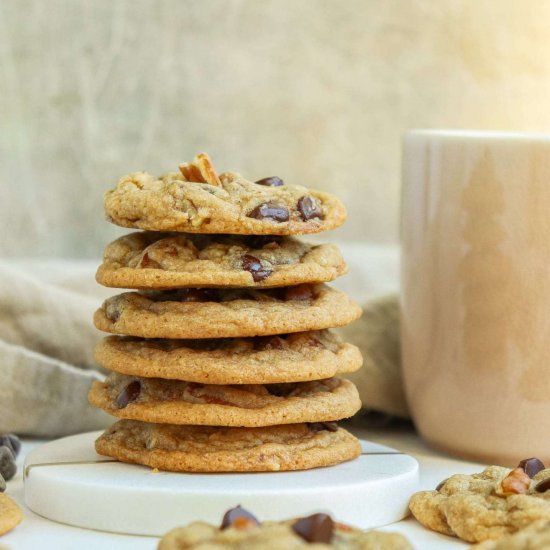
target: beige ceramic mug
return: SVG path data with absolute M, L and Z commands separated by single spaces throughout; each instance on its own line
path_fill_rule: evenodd
M 408 132 L 404 139 L 402 217 L 402 347 L 404 375 L 407 398 L 415 423 L 422 436 L 434 447 L 458 456 L 486 462 L 513 465 L 523 458 L 537 456 L 550 464 L 550 136 L 529 134 L 420 130 Z

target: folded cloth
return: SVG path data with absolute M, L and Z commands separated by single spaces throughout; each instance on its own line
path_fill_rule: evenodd
M 81 281 L 93 281 L 93 271 L 89 268 L 74 268 L 75 264 L 59 264 L 53 269 L 46 264 L 30 263 L 23 268 L 16 268 L 3 261 L 0 265 L 0 354 L 2 378 L 0 385 L 0 432 L 14 432 L 25 435 L 49 437 L 102 428 L 110 421 L 105 413 L 88 406 L 87 393 L 92 381 L 103 377 L 93 360 L 93 348 L 100 336 L 90 320 L 101 298 L 101 292 L 89 293 L 91 285 Z M 30 276 L 29 271 L 39 275 Z
M 397 295 L 393 294 L 367 302 L 363 308 L 363 316 L 357 321 L 338 330 L 342 337 L 360 348 L 364 359 L 363 367 L 359 371 L 347 375 L 357 386 L 364 408 L 385 412 L 391 415 L 405 418 L 409 416 L 403 385 L 401 371 L 399 332 L 399 308 Z
M 113 421 L 107 414 L 88 405 L 87 394 L 92 381 L 104 378 L 103 370 L 93 362 L 93 348 L 102 335 L 92 325 L 93 313 L 104 298 L 119 291 L 101 287 L 94 282 L 94 271 L 99 262 L 54 260 L 12 261 L 2 260 L 0 264 L 0 360 L 2 376 L 0 386 L 0 431 L 43 437 L 54 437 L 103 428 Z M 367 301 L 363 318 L 342 330 L 344 338 L 359 346 L 365 357 L 365 367 L 351 376 L 359 388 L 364 407 L 400 416 L 407 416 L 399 368 L 397 295 L 373 301 L 372 296 L 396 289 L 397 250 L 357 245 L 349 245 L 341 247 L 350 265 L 350 275 L 337 280 L 334 284 L 361 302 Z

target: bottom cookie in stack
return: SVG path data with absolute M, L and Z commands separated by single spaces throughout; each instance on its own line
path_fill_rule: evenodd
M 109 428 L 96 442 L 97 452 L 124 462 L 141 464 L 162 470 L 182 472 L 249 472 L 301 470 L 333 465 L 358 457 L 361 452 L 359 441 L 351 434 L 334 423 L 304 423 L 251 428 L 237 428 L 204 426 L 155 424 L 131 420 L 120 420 Z

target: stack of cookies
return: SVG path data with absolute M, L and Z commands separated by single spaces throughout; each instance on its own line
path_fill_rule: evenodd
M 345 325 L 359 317 L 362 310 L 343 293 L 323 284 L 346 272 L 346 264 L 334 245 L 310 245 L 292 236 L 318 232 L 342 225 L 346 214 L 342 203 L 331 195 L 284 183 L 279 177 L 268 177 L 253 183 L 234 173 L 217 174 L 208 156 L 200 153 L 192 163 L 180 164 L 180 172 L 156 178 L 146 173 L 133 173 L 121 179 L 116 188 L 105 195 L 105 207 L 109 220 L 118 225 L 145 230 L 124 236 L 107 246 L 96 280 L 107 287 L 138 289 L 108 298 L 94 316 L 95 327 L 115 335 L 103 339 L 96 351 L 97 361 L 112 372 L 104 382 L 96 382 L 88 395 L 91 403 L 120 419 L 95 442 L 98 453 L 126 462 L 142 464 L 163 470 L 208 472 L 297 470 L 337 464 L 360 455 L 359 441 L 334 422 L 352 416 L 361 406 L 355 385 L 334 375 L 355 371 L 363 362 L 358 348 L 342 341 L 328 328 Z

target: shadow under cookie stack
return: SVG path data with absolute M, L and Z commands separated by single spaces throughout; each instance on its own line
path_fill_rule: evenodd
M 117 225 L 145 230 L 125 235 L 107 246 L 96 280 L 107 287 L 138 289 L 108 298 L 94 316 L 96 328 L 115 335 L 104 338 L 96 350 L 96 360 L 111 372 L 104 382 L 95 382 L 89 394 L 90 403 L 121 419 L 96 440 L 96 452 L 119 460 L 165 470 L 188 472 L 229 472 L 298 470 L 333 465 L 357 457 L 361 451 L 359 440 L 335 423 L 358 412 L 361 404 L 354 384 L 336 375 L 358 370 L 363 360 L 357 347 L 341 341 L 329 328 L 344 325 L 360 317 L 361 309 L 343 293 L 323 284 L 345 273 L 347 267 L 337 247 L 329 244 L 310 245 L 293 237 L 334 228 L 344 223 L 346 212 L 340 201 L 328 194 L 285 183 L 274 176 L 253 183 L 234 173 L 217 174 L 207 154 L 199 154 L 192 163 L 181 164 L 180 171 L 157 178 L 145 173 L 133 173 L 121 179 L 116 188 L 105 195 L 105 207 L 108 219 Z

